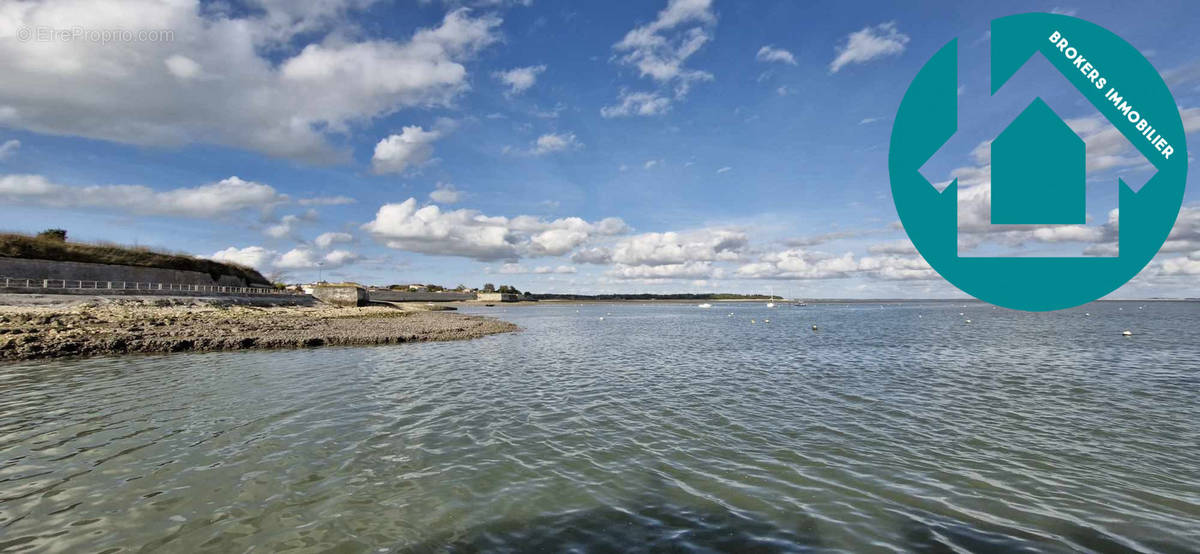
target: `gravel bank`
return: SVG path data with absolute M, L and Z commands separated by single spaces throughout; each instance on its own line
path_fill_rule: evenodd
M 142 300 L 99 300 L 67 305 L 0 306 L 0 361 L 80 356 L 110 355 L 137 352 L 148 353 L 276 348 L 294 348 L 330 345 L 371 345 L 423 341 L 459 340 L 518 330 L 516 325 L 490 318 L 384 306 L 353 308 L 294 306 L 265 307 L 180 299 L 146 299 Z

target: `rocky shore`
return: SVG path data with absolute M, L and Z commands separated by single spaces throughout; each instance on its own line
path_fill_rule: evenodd
M 97 299 L 67 304 L 0 305 L 0 361 L 139 353 L 318 347 L 328 345 L 372 345 L 424 341 L 461 340 L 518 330 L 518 326 L 491 318 L 430 311 L 422 307 L 375 306 L 355 308 L 315 306 L 257 306 L 196 299 Z

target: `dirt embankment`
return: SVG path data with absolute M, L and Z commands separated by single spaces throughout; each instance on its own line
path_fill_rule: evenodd
M 381 306 L 350 308 L 295 306 L 264 307 L 179 299 L 146 299 L 142 300 L 98 300 L 67 305 L 0 306 L 0 360 L 13 360 L 134 353 L 313 347 L 327 345 L 369 345 L 424 341 L 459 340 L 518 330 L 516 325 L 491 318 Z

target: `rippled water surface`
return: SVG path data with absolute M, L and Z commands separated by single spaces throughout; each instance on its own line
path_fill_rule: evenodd
M 769 309 L 757 304 L 718 304 L 706 311 L 691 305 L 543 305 L 471 310 L 518 322 L 526 331 L 467 342 L 293 351 L 189 354 L 0 365 L 0 552 L 411 552 L 534 551 L 1149 552 L 1200 552 L 1200 303 L 1104 303 L 1052 314 L 1021 314 L 977 304 L 828 305 Z

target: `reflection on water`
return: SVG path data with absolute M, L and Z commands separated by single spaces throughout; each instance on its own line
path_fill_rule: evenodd
M 768 308 L 756 303 L 698 309 L 690 305 L 558 305 L 481 309 L 522 325 L 527 331 L 468 342 L 294 351 L 192 354 L 30 363 L 0 367 L 0 551 L 362 552 L 605 551 L 1197 552 L 1200 543 L 1200 303 L 1104 303 L 1052 314 L 1025 314 L 974 304 L 848 305 Z

